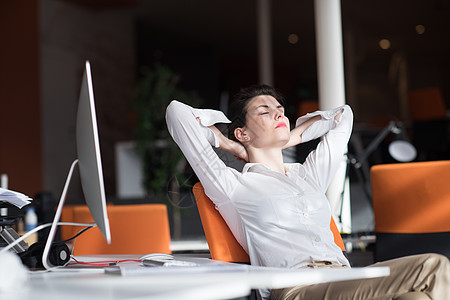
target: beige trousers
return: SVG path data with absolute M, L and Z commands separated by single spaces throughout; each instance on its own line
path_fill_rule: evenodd
M 302 299 L 313 300 L 333 300 L 354 299 L 367 300 L 371 299 L 382 300 L 413 300 L 426 299 L 441 300 L 450 299 L 450 263 L 447 257 L 437 254 L 425 254 L 405 257 L 378 263 L 367 267 L 390 266 L 390 275 L 385 277 L 325 283 L 272 290 L 271 296 L 271 300 L 298 300 Z M 335 267 L 335 265 L 328 265 L 321 262 L 318 264 L 313 264 L 306 267 Z

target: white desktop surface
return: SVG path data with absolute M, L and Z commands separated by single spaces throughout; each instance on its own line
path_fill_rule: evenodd
M 273 268 L 264 268 L 248 266 L 241 266 L 235 269 L 220 271 L 216 268 L 211 272 L 206 271 L 196 272 L 187 271 L 181 272 L 143 273 L 128 275 L 117 275 L 105 274 L 103 268 L 76 269 L 72 268 L 43 273 L 32 273 L 26 287 L 9 294 L 0 294 L 0 299 L 43 299 L 47 300 L 74 299 L 90 300 L 117 299 L 181 299 L 185 300 L 194 299 L 227 299 L 241 297 L 248 295 L 251 289 L 264 288 L 279 288 L 302 284 L 310 284 L 328 281 L 336 281 L 387 276 L 390 268 L 384 267 L 341 269 L 311 269 L 289 270 Z M 136 256 L 78 256 L 77 259 L 81 261 L 94 261 L 109 260 L 113 257 L 118 260 L 129 258 L 136 258 Z M 186 260 L 208 265 L 212 263 L 218 263 L 205 258 L 197 258 L 189 256 L 175 256 L 180 260 Z M 120 266 L 131 269 L 140 263 L 124 263 Z
M 173 276 L 164 276 L 152 275 L 133 277 L 126 277 L 87 272 L 54 272 L 31 277 L 29 288 L 14 294 L 10 299 L 43 299 L 48 300 L 75 299 L 79 300 L 126 299 L 206 299 L 222 299 L 240 297 L 250 294 L 249 284 L 237 277 L 232 277 L 228 275 L 218 274 L 214 276 L 206 276 L 197 274 L 193 276 L 188 274 Z M 1 299 L 9 299 L 2 296 Z

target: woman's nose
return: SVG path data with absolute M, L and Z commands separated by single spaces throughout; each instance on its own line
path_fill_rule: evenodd
M 275 113 L 275 119 L 277 120 L 283 116 L 284 114 L 282 111 L 278 110 L 276 110 Z

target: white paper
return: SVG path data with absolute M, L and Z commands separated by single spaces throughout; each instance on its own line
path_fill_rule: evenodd
M 0 188 L 0 201 L 8 202 L 9 203 L 19 208 L 19 209 L 31 203 L 32 202 L 29 201 L 33 199 L 21 193 L 2 188 Z

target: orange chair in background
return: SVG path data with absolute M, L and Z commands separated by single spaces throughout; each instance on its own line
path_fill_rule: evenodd
M 166 204 L 142 204 L 140 205 L 108 205 L 107 208 L 111 232 L 111 245 L 106 243 L 98 228 L 91 228 L 76 238 L 74 246 L 74 255 L 115 254 L 144 254 L 156 252 L 163 253 L 171 253 L 170 246 L 170 231 Z M 83 205 L 65 206 L 61 217 L 61 221 L 68 222 L 91 223 L 93 220 L 87 206 Z M 75 235 L 81 228 L 73 226 L 61 226 L 61 238 L 64 240 Z
M 193 190 L 200 216 L 212 259 L 230 262 L 250 263 L 249 256 L 235 238 L 227 225 L 213 203 L 205 193 L 200 181 L 194 185 Z M 341 236 L 335 223 L 333 217 L 330 223 L 330 227 L 333 232 L 336 244 L 344 251 L 346 250 Z
M 376 239 L 375 252 L 375 260 L 380 261 L 408 255 L 432 252 L 444 254 L 450 258 L 450 161 L 429 161 L 427 162 L 399 163 L 395 164 L 376 165 L 371 168 L 371 178 Z
M 299 117 L 304 115 L 308 113 L 314 112 L 318 110 L 319 110 L 319 104 L 318 100 L 301 100 L 298 105 L 298 109 L 297 116 Z

